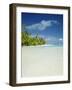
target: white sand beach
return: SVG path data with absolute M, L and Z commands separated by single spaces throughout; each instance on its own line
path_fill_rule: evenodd
M 22 68 L 21 66 L 22 70 L 22 77 L 32 77 L 47 76 L 62 75 L 63 73 L 63 48 L 62 47 L 58 47 L 54 46 L 56 47 L 51 46 L 53 47 L 45 46 L 47 47 L 43 46 L 23 46 L 22 49 Z

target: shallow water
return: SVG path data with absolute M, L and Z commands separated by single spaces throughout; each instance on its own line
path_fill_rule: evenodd
M 45 46 L 23 46 L 22 49 L 22 68 L 21 66 L 22 72 L 22 77 L 32 77 L 43 76 L 47 76 L 62 75 L 63 73 L 63 48 L 61 47 L 56 46 L 58 47 L 54 46 L 56 47 L 51 46 L 53 47 Z

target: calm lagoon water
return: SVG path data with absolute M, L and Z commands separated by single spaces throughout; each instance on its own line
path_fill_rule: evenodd
M 23 46 L 22 49 L 22 68 L 21 66 L 22 72 L 22 77 L 32 77 L 47 76 L 62 75 L 63 73 L 63 47 L 61 46 L 51 46 L 44 45 L 40 46 Z

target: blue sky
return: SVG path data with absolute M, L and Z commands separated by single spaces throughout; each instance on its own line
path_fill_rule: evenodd
M 63 43 L 63 15 L 57 14 L 46 14 L 32 13 L 22 13 L 21 16 L 21 23 L 23 27 L 24 25 L 27 27 L 25 27 L 27 31 L 31 33 L 32 36 L 35 36 L 37 34 L 41 37 L 45 39 L 47 43 L 47 44 L 56 45 L 62 45 Z M 22 27 L 22 33 L 24 30 Z

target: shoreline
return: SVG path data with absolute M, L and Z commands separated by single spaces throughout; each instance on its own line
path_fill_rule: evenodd
M 30 45 L 32 46 L 27 46 L 23 45 L 22 47 L 64 47 L 61 45 L 54 45 L 48 44 L 50 45 L 46 44 L 44 45 L 32 45 L 34 46 Z

